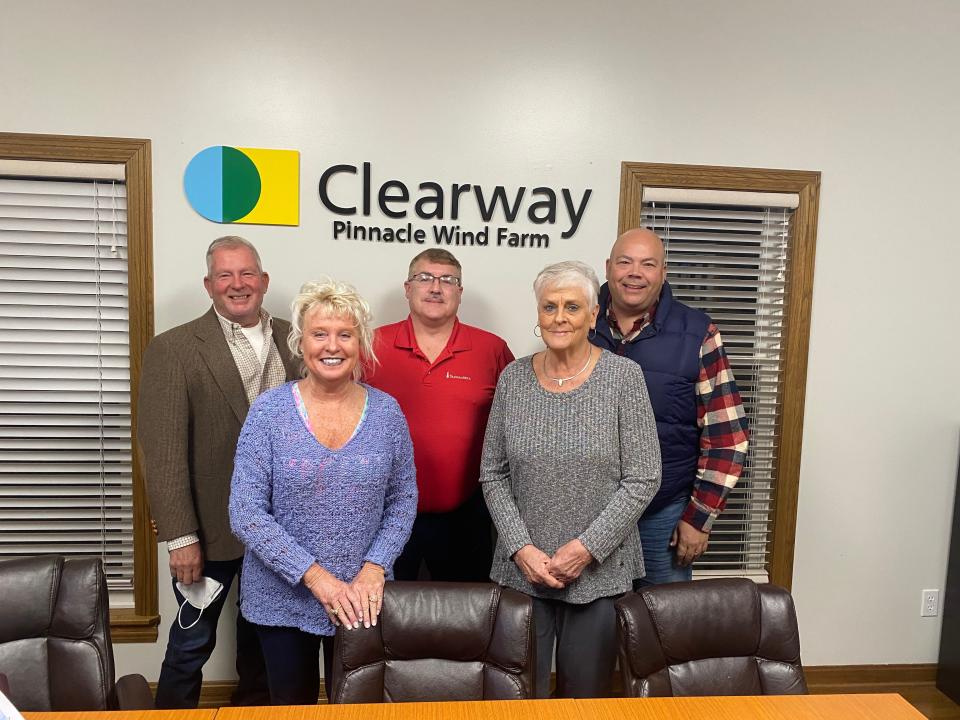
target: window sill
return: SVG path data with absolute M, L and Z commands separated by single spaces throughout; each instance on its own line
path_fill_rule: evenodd
M 159 615 L 137 615 L 133 609 L 111 609 L 110 614 L 111 635 L 113 643 L 155 643 L 158 638 Z

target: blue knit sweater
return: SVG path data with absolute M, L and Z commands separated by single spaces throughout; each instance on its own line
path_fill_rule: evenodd
M 319 443 L 306 427 L 296 408 L 290 382 L 262 394 L 251 406 L 238 441 L 229 505 L 232 531 L 246 547 L 240 592 L 242 613 L 247 620 L 261 625 L 293 627 L 318 635 L 334 635 L 334 628 L 323 608 L 300 579 L 314 561 L 341 580 L 351 582 L 366 560 L 382 566 L 390 579 L 393 564 L 408 539 L 416 513 L 417 495 L 412 445 L 406 421 L 395 399 L 383 392 L 367 386 L 368 410 L 355 435 L 340 450 L 330 450 Z

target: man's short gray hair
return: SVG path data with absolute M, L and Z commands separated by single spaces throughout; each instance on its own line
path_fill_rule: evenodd
M 258 270 L 262 273 L 262 265 L 258 251 L 252 243 L 241 236 L 231 235 L 220 237 L 214 240 L 209 246 L 206 253 L 207 278 L 211 276 L 212 271 L 213 255 L 214 251 L 220 248 L 228 248 L 233 249 L 241 247 L 249 249 L 252 253 L 255 259 Z
M 369 305 L 350 284 L 325 277 L 317 281 L 304 283 L 291 305 L 291 328 L 288 338 L 288 347 L 293 355 L 302 359 L 302 352 L 300 344 L 303 332 L 303 322 L 307 313 L 315 310 L 326 316 L 346 317 L 352 320 L 358 334 L 360 350 L 360 361 L 354 369 L 354 380 L 359 381 L 364 375 L 365 371 L 372 371 L 378 361 L 373 348 L 373 316 Z M 305 368 L 301 365 L 301 374 L 304 375 Z
M 562 261 L 544 267 L 537 276 L 533 284 L 535 295 L 538 302 L 546 288 L 567 287 L 576 287 L 582 289 L 589 302 L 590 310 L 597 305 L 600 286 L 598 278 L 594 270 L 587 264 L 577 261 Z

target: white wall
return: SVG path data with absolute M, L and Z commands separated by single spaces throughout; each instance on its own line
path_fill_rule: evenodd
M 616 231 L 621 160 L 822 170 L 823 174 L 794 581 L 805 663 L 816 664 L 935 662 L 941 621 L 919 618 L 920 590 L 943 587 L 960 429 L 955 361 L 960 352 L 954 283 L 960 252 L 950 218 L 960 154 L 957 131 L 960 6 L 955 2 L 644 2 L 324 3 L 229 3 L 5 3 L 0 28 L 0 128 L 9 131 L 145 137 L 153 140 L 156 318 L 158 332 L 200 314 L 208 303 L 201 286 L 203 248 L 224 229 L 195 215 L 182 195 L 182 172 L 194 152 L 215 144 L 300 149 L 302 221 L 299 228 L 234 227 L 258 244 L 273 280 L 266 305 L 282 315 L 299 282 L 325 272 L 352 281 L 371 299 L 381 322 L 401 318 L 400 285 L 412 249 L 331 240 L 331 214 L 320 206 L 315 183 L 328 164 L 371 160 L 377 177 L 420 180 L 595 189 L 578 235 L 543 250 L 468 248 L 458 253 L 466 268 L 463 318 L 502 333 L 519 355 L 536 349 L 530 280 L 544 263 L 569 257 L 600 265 Z M 118 667 L 156 677 L 164 642 L 118 647 Z M 232 677 L 229 631 L 206 676 L 214 680 Z M 164 627 L 173 613 L 170 593 L 160 588 Z

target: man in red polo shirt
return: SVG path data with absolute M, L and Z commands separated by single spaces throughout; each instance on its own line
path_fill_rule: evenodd
M 433 580 L 460 581 L 488 581 L 493 552 L 491 522 L 478 482 L 481 451 L 488 416 L 499 374 L 515 358 L 501 337 L 462 323 L 456 318 L 463 291 L 461 265 L 449 251 L 433 247 L 413 258 L 404 287 L 410 313 L 406 320 L 376 329 L 375 350 L 380 363 L 368 383 L 396 397 L 407 419 L 413 441 L 419 494 L 418 513 L 410 539 L 394 566 L 396 580 L 415 580 L 424 561 Z

